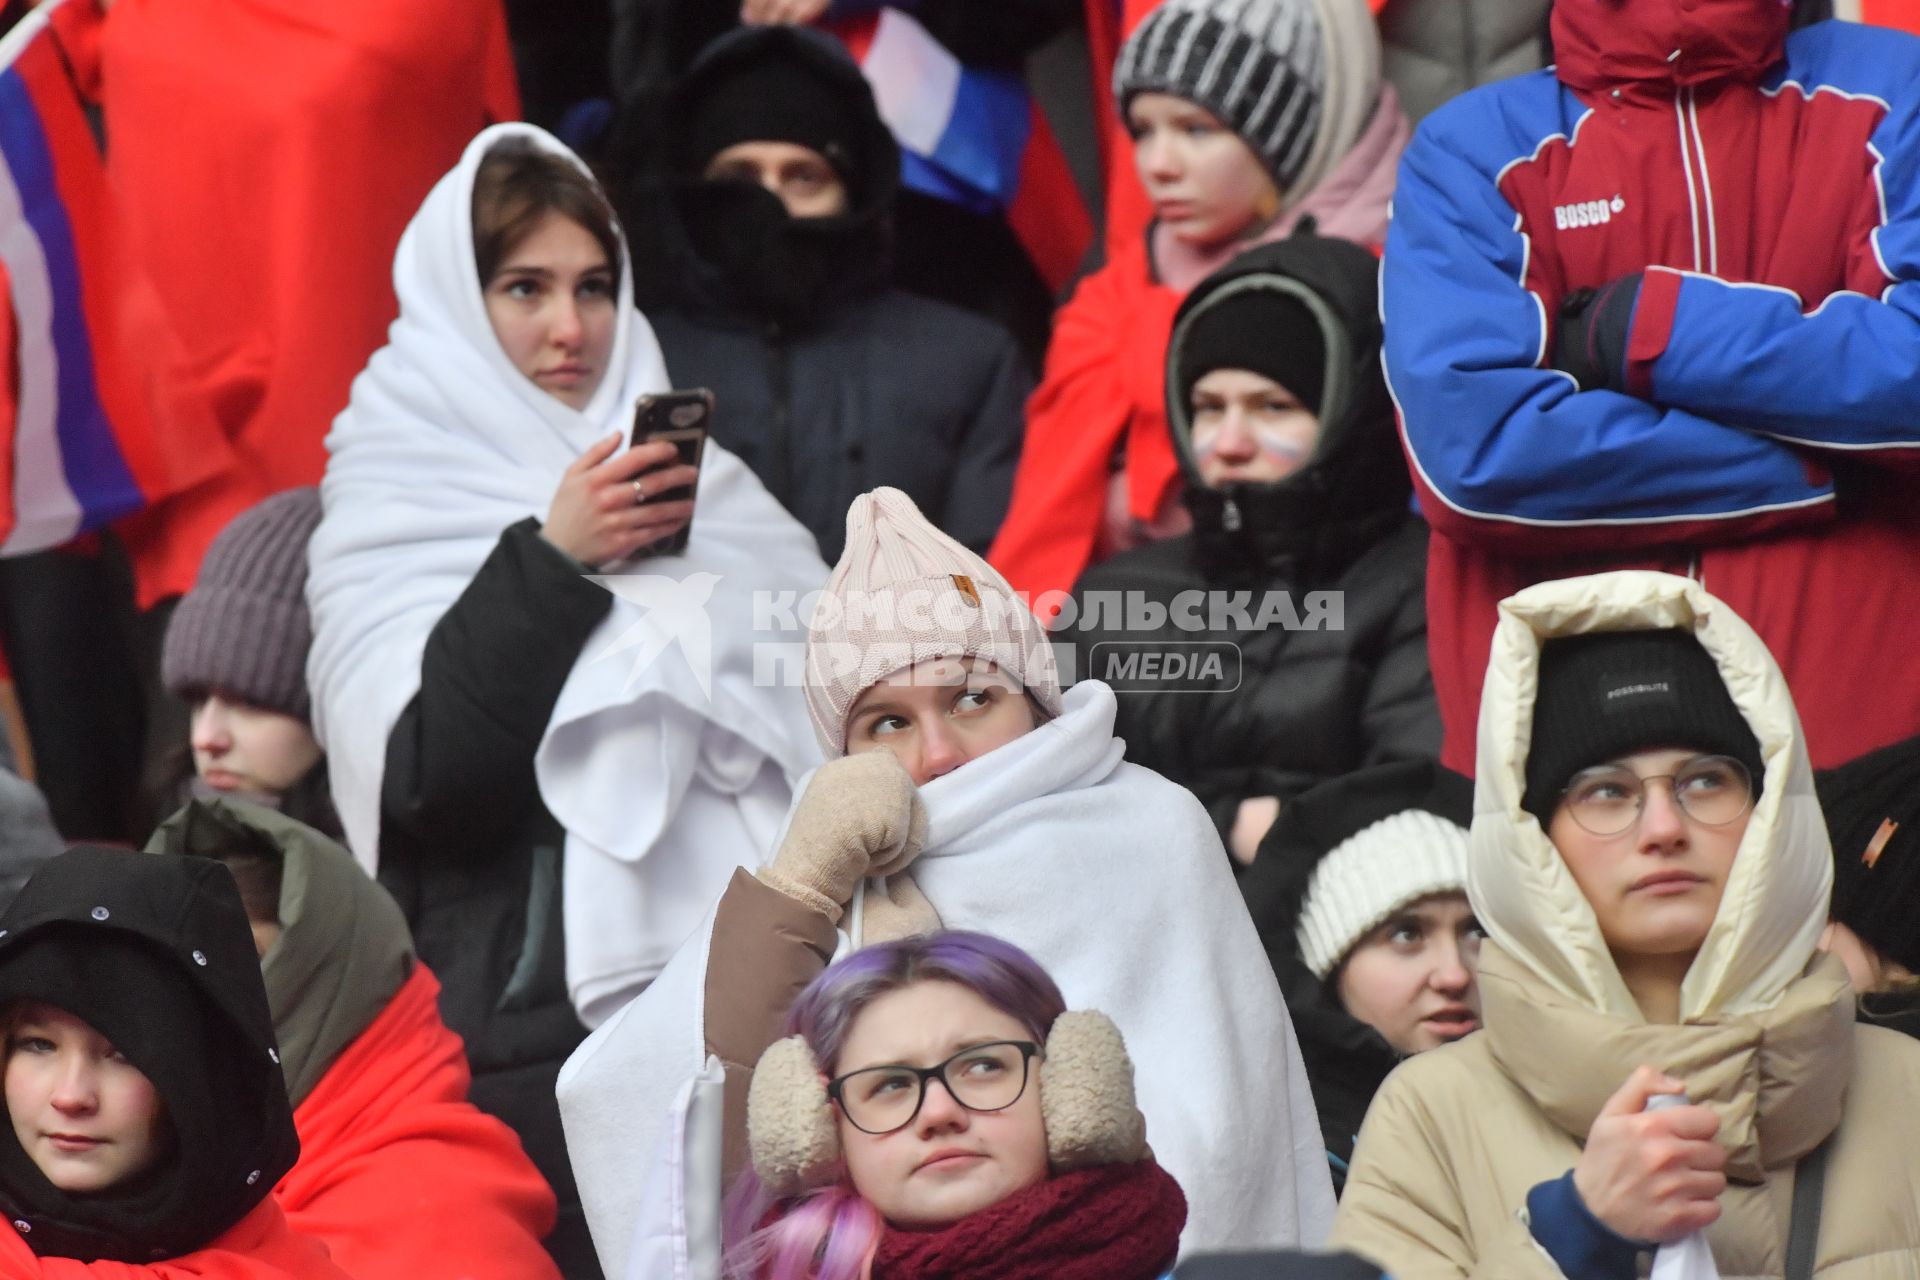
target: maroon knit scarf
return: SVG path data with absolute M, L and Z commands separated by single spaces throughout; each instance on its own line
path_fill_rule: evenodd
M 1156 1280 L 1171 1268 L 1187 1213 L 1186 1199 L 1175 1180 L 1150 1159 L 1132 1164 L 1103 1166 L 1055 1176 L 936 1232 L 916 1232 L 887 1228 L 879 1246 L 872 1271 L 874 1280 Z

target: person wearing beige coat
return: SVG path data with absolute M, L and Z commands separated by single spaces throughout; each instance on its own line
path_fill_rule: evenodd
M 1626 1278 L 1645 1268 L 1648 1251 L 1702 1229 L 1724 1279 L 1785 1276 L 1797 1168 L 1819 1148 L 1826 1176 L 1809 1269 L 1833 1280 L 1920 1275 L 1920 1046 L 1892 1031 L 1854 1023 L 1854 998 L 1841 962 L 1816 951 L 1831 887 L 1831 857 L 1797 713 L 1778 666 L 1749 626 L 1695 582 L 1635 570 L 1537 585 L 1502 602 L 1479 721 L 1477 788 L 1469 857 L 1469 898 L 1488 933 L 1479 968 L 1486 1031 L 1409 1060 L 1385 1082 L 1364 1124 L 1330 1244 L 1366 1256 L 1399 1280 L 1460 1276 Z M 1596 838 L 1591 805 L 1614 806 L 1618 834 Z M 1610 637 L 1569 647 L 1563 637 L 1667 630 L 1680 636 Z M 1728 775 L 1739 775 L 1740 813 L 1718 806 Z M 1688 1105 L 1643 1111 L 1649 1096 L 1680 1092 Z M 1584 688 L 1570 698 L 1554 671 L 1574 649 L 1558 668 L 1579 671 Z

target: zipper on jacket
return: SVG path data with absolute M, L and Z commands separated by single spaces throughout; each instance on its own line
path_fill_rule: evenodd
M 1243 523 L 1242 514 L 1236 500 L 1229 496 L 1224 499 L 1222 514 L 1222 527 L 1226 532 L 1235 533 L 1241 530 Z

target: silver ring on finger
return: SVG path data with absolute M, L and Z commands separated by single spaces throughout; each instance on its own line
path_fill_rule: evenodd
M 634 505 L 640 505 L 646 502 L 646 494 L 642 479 L 636 477 L 630 481 L 634 494 Z

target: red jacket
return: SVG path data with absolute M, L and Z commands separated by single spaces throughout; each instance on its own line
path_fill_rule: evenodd
M 189 588 L 206 545 L 233 514 L 274 491 L 318 482 L 325 463 L 323 438 L 397 311 L 390 270 L 400 234 L 426 194 L 482 126 L 520 114 L 500 0 L 247 0 L 115 0 L 104 21 L 99 77 L 109 144 L 108 162 L 133 242 L 187 351 L 199 388 L 238 454 L 240 464 L 214 481 L 123 525 L 143 605 Z
M 558 1280 L 558 1271 L 540 1243 L 556 1220 L 555 1197 L 506 1125 L 468 1103 L 469 1070 L 460 1039 L 441 1022 L 437 1002 L 440 986 L 426 966 L 418 966 L 385 1009 L 341 1055 L 294 1113 L 302 1156 L 274 1193 L 294 1229 L 322 1240 L 354 1280 Z
M 1110 463 L 1117 448 L 1123 450 L 1130 509 L 1137 518 L 1151 520 L 1180 479 L 1167 424 L 1164 394 L 1166 349 L 1182 294 L 1151 279 L 1145 235 L 1080 284 L 1057 316 L 1042 382 L 1028 403 L 1026 435 L 1007 516 L 987 559 L 1047 618 L 1045 593 L 1069 591 L 1094 556 L 1106 509 Z
M 1888 645 L 1912 628 L 1920 552 L 1910 477 L 1920 458 L 1920 41 L 1831 22 L 1789 36 L 1779 0 L 1561 0 L 1554 14 L 1558 68 L 1467 93 L 1428 117 L 1405 156 L 1382 276 L 1387 365 L 1422 506 L 1433 527 L 1427 590 L 1431 663 L 1452 767 L 1470 769 L 1482 679 L 1500 598 L 1537 581 L 1625 566 L 1693 575 L 1757 629 L 1789 679 L 1815 766 L 1829 766 L 1920 731 L 1920 665 L 1893 660 Z M 1551 366 L 1554 320 L 1567 293 L 1644 270 L 1626 345 L 1625 393 L 1581 390 Z
M 207 1247 L 176 1258 L 145 1265 L 106 1261 L 87 1263 L 68 1259 L 36 1257 L 14 1229 L 0 1230 L 0 1280 L 359 1280 L 331 1262 L 322 1243 L 292 1230 L 277 1203 L 270 1197 Z M 448 1272 L 416 1272 L 416 1280 Z

